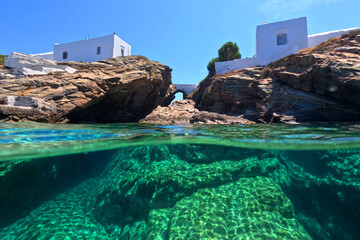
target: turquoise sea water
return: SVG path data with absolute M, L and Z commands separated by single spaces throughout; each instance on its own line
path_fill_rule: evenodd
M 170 126 L 137 124 L 67 125 L 20 123 L 16 124 L 0 123 L 0 239 L 359 239 L 360 233 L 360 125 L 352 124 L 285 125 L 259 125 Z

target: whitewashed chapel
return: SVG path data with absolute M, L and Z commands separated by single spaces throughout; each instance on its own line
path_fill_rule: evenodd
M 334 31 L 311 35 L 308 36 L 307 25 L 307 21 L 306 17 L 299 18 L 267 24 L 257 26 L 256 35 L 256 43 L 255 56 L 251 58 L 239 59 L 231 61 L 217 62 L 215 64 L 216 73 L 227 73 L 232 71 L 254 66 L 265 65 L 269 63 L 292 54 L 297 53 L 302 49 L 313 47 L 331 38 L 337 37 L 352 30 L 355 30 L 359 28 L 353 28 Z
M 68 43 L 60 44 L 55 43 L 53 52 L 37 54 L 32 55 L 44 58 L 51 59 L 62 62 L 75 61 L 93 62 L 105 59 L 110 58 L 121 56 L 131 56 L 131 46 L 119 37 L 115 34 L 95 38 L 72 42 Z

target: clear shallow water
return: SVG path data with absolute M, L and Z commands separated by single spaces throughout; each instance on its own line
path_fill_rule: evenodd
M 214 125 L 210 126 L 202 125 L 195 126 L 189 125 L 166 126 L 142 124 L 70 125 L 23 123 L 12 124 L 6 123 L 0 123 L 0 160 L 9 160 L 20 159 L 24 157 L 44 157 L 85 152 L 105 150 L 133 146 L 165 144 L 210 144 L 250 148 L 265 149 L 302 150 L 345 149 L 360 148 L 360 125 L 355 124 L 341 125 L 288 125 L 276 124 L 238 125 Z
M 0 233 L 0 239 L 313 239 L 357 239 L 360 234 L 360 144 L 360 126 L 355 124 L 329 125 L 284 125 L 202 126 L 172 126 L 129 124 L 87 125 L 59 125 L 26 123 L 16 124 L 0 123 Z

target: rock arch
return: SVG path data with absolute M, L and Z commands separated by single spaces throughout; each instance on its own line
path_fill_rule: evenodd
M 173 93 L 174 98 L 177 93 L 182 93 L 183 97 L 183 99 L 187 99 L 188 94 L 185 90 L 181 89 L 177 89 L 177 91 L 176 89 Z

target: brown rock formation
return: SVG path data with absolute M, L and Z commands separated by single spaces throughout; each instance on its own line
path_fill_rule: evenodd
M 182 100 L 176 101 L 170 106 L 163 107 L 159 106 L 150 114 L 144 119 L 140 120 L 140 122 L 145 123 L 150 123 L 173 124 L 188 124 L 192 123 L 199 124 L 250 124 L 255 122 L 244 119 L 240 116 L 228 116 L 228 115 L 205 111 L 200 111 L 195 108 L 195 102 L 189 99 Z
M 360 31 L 355 31 L 336 39 L 332 39 L 312 49 L 303 50 L 301 54 L 292 55 L 272 63 L 265 67 L 256 67 L 245 69 L 227 74 L 213 75 L 202 81 L 192 95 L 192 99 L 196 102 L 196 107 L 203 110 L 233 115 L 242 115 L 248 119 L 261 122 L 283 122 L 287 123 L 321 121 L 356 121 L 360 119 Z
M 1 69 L 0 82 L 0 103 L 0 120 L 7 121 L 15 120 L 28 121 L 59 122 L 133 122 L 143 118 L 159 105 L 167 105 L 169 101 L 168 97 L 172 91 L 171 78 L 171 69 L 160 63 L 150 61 L 143 57 L 137 56 L 121 57 L 92 63 L 74 62 L 64 64 L 76 69 L 76 73 L 56 72 L 46 75 L 26 77 L 9 78 L 10 69 Z

